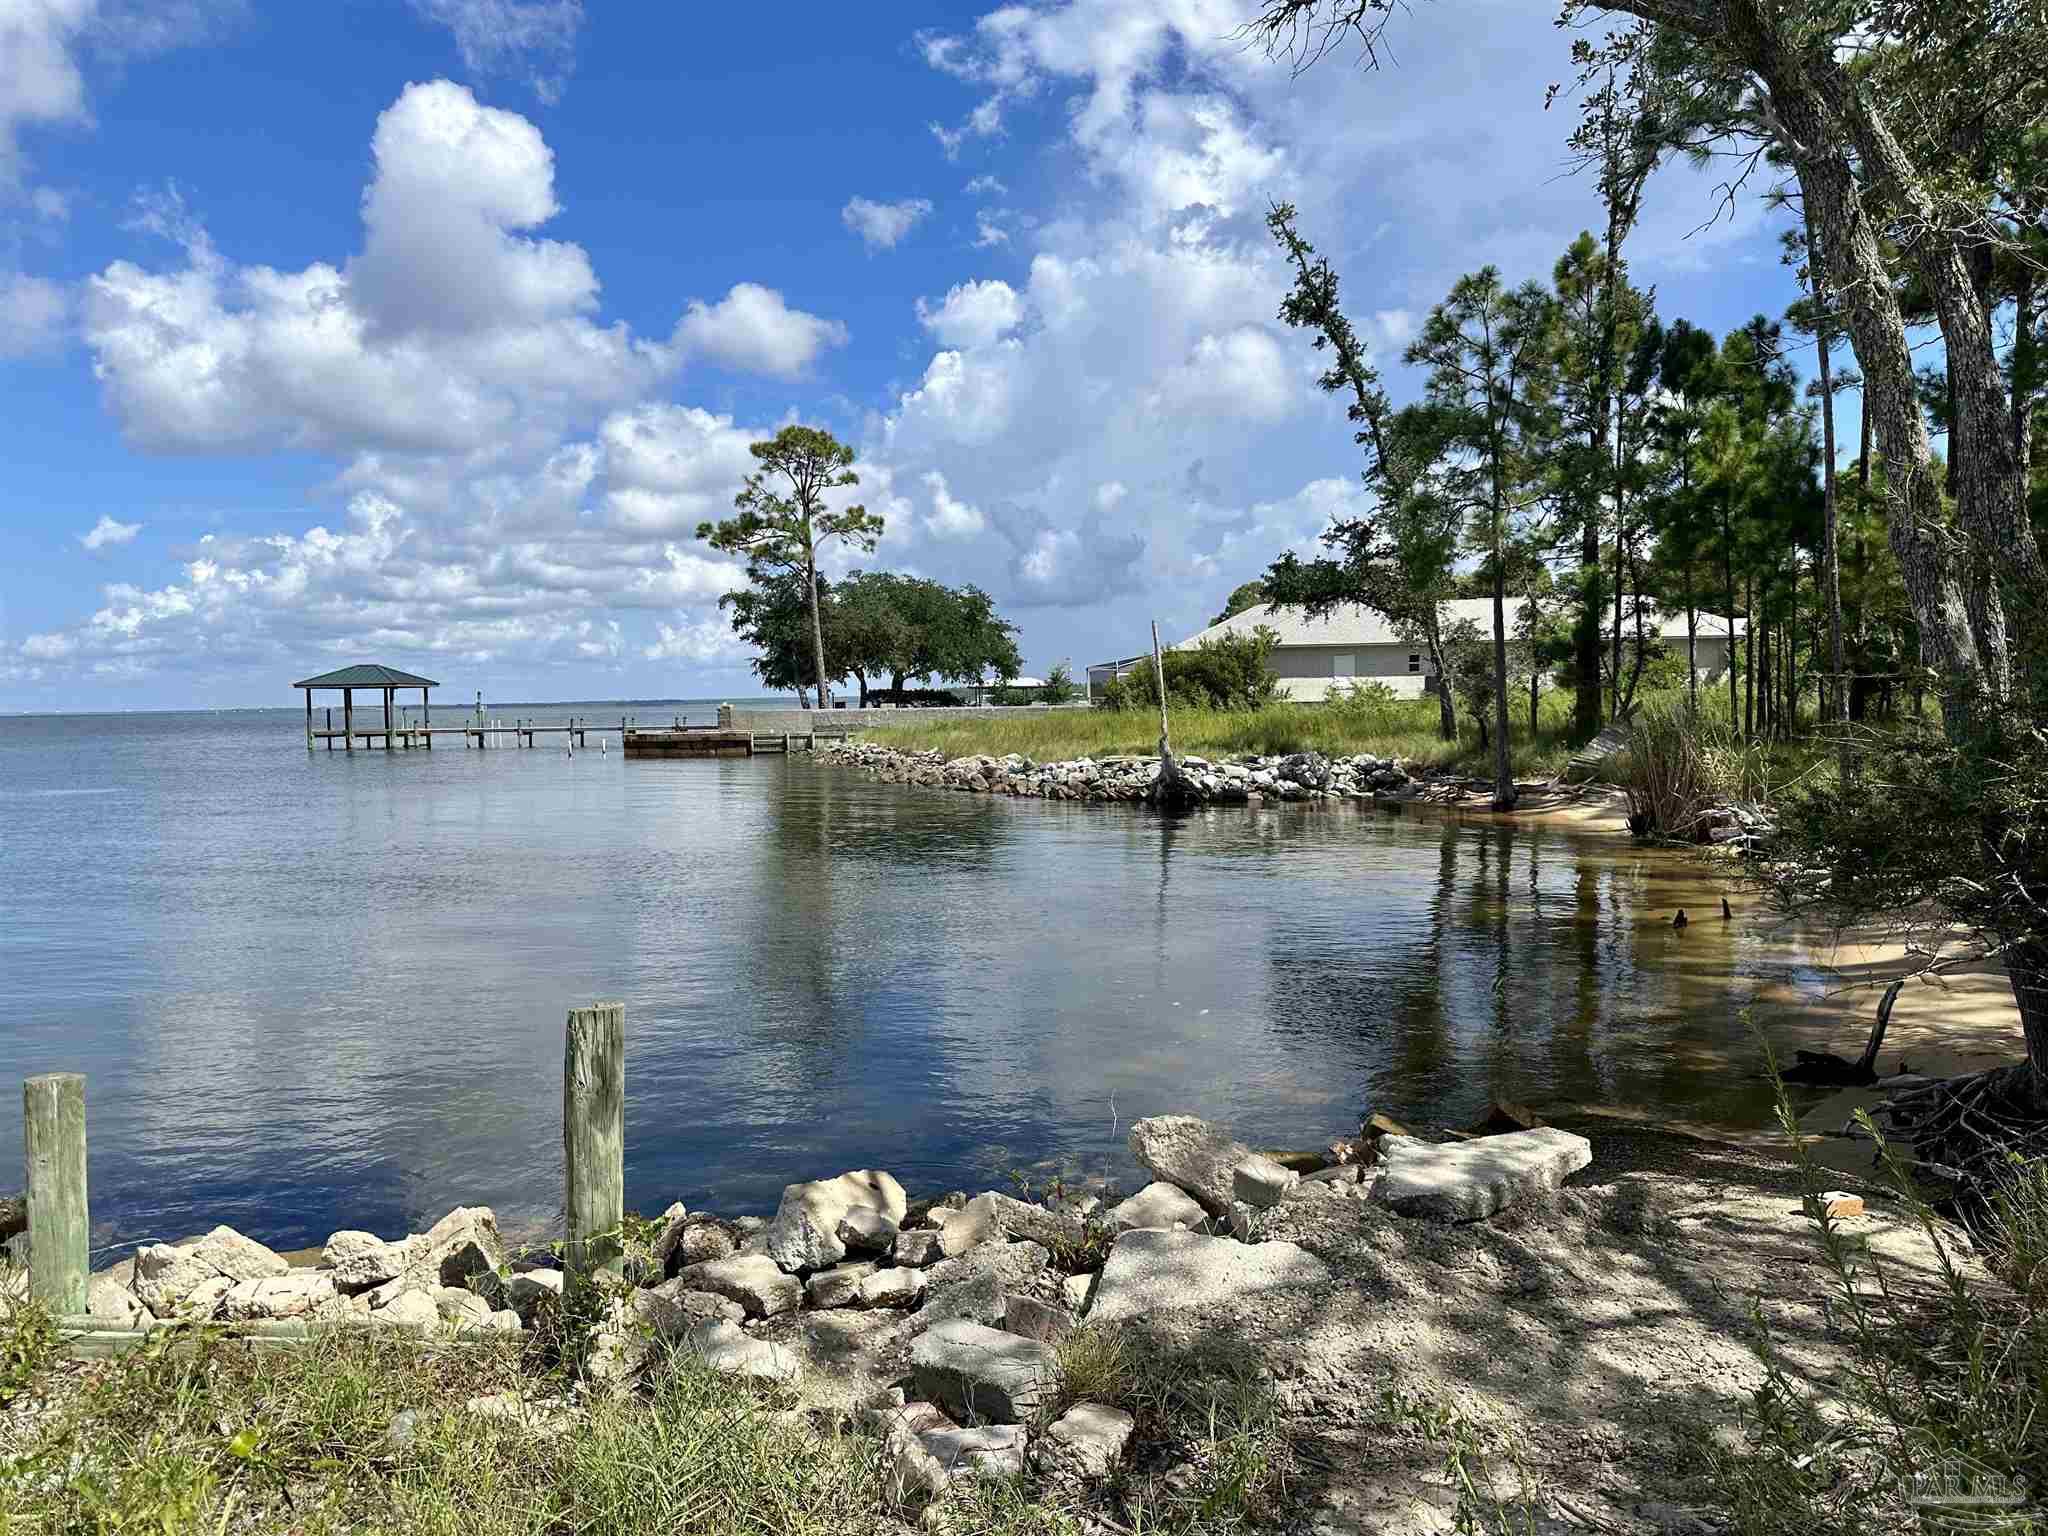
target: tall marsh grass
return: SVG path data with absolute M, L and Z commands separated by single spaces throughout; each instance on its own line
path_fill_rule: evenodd
M 1368 753 L 1434 768 L 1491 772 L 1491 754 L 1479 751 L 1476 730 L 1466 721 L 1458 743 L 1439 739 L 1436 701 L 1367 697 L 1355 702 L 1270 704 L 1254 710 L 1171 709 L 1170 728 L 1174 752 L 1215 757 L 1319 752 L 1330 756 Z M 948 757 L 1018 753 L 1039 762 L 1156 753 L 1158 732 L 1157 712 L 1072 708 L 1025 715 L 963 710 L 873 729 L 863 739 L 901 751 L 937 750 Z M 1546 698 L 1535 740 L 1528 738 L 1526 709 L 1512 738 L 1516 773 L 1532 777 L 1557 772 L 1570 752 L 1568 707 L 1551 708 Z
M 1765 802 L 1771 795 L 1778 755 L 1761 742 L 1747 741 L 1711 713 L 1693 710 L 1682 696 L 1654 699 L 1639 709 L 1628 729 L 1628 746 L 1610 757 L 1602 772 L 1627 795 L 1632 824 L 1645 835 L 1686 840 L 1695 839 L 1707 812 L 1725 801 Z

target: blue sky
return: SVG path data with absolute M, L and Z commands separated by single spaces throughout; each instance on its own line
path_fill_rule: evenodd
M 1491 260 L 1511 279 L 1540 275 L 1598 211 L 1590 186 L 1563 173 L 1569 106 L 1544 113 L 1544 88 L 1567 74 L 1569 40 L 1531 0 L 1442 0 L 1399 21 L 1398 67 L 1368 76 L 1338 57 L 1297 79 L 1230 36 L 1251 8 L 1234 0 L 1059 0 L 994 9 L 926 4 L 743 11 L 550 0 L 354 0 L 292 7 L 212 0 L 0 0 L 0 689 L 0 710 L 290 704 L 290 679 L 355 659 L 388 661 L 494 697 L 710 696 L 755 691 L 714 601 L 737 574 L 691 534 L 730 505 L 750 441 L 795 418 L 830 427 L 860 449 L 864 499 L 890 526 L 874 564 L 983 585 L 1019 625 L 1029 670 L 1137 650 L 1154 616 L 1170 637 L 1197 629 L 1229 589 L 1357 503 L 1355 450 L 1304 341 L 1273 319 L 1287 280 L 1260 222 L 1269 198 L 1295 201 L 1404 399 L 1400 343 L 1457 274 Z M 1721 330 L 1793 297 L 1773 214 L 1752 197 L 1715 223 L 1714 176 L 1664 171 L 1629 254 L 1663 310 Z

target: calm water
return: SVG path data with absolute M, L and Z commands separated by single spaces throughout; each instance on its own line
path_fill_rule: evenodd
M 1346 810 L 1218 811 L 1171 823 L 1140 812 L 909 790 L 797 759 L 630 762 L 592 750 L 306 753 L 293 713 L 0 719 L 0 1081 L 56 1069 L 87 1072 L 96 1243 L 183 1234 L 220 1220 L 287 1247 L 351 1226 L 396 1233 L 468 1201 L 493 1204 L 509 1229 L 549 1226 L 559 1214 L 561 1039 L 566 1008 L 610 996 L 628 1005 L 628 1204 L 767 1210 L 784 1181 L 874 1163 L 918 1189 L 989 1185 L 1009 1167 L 1047 1165 L 1130 1180 L 1120 1135 L 1137 1115 L 1183 1109 L 1228 1120 L 1250 1139 L 1305 1144 L 1341 1131 L 1368 1108 L 1454 1124 L 1493 1097 L 1626 1103 L 1698 1119 L 1760 1124 L 1766 1114 L 1738 1013 L 1759 983 L 1800 967 L 1744 924 L 1668 928 L 1672 906 L 1711 902 L 1695 866 L 1609 840 Z M 0 1169 L 20 1168 L 19 1117 L 0 1113 Z

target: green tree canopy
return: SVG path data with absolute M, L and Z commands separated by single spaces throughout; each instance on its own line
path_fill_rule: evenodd
M 790 424 L 769 440 L 748 445 L 760 468 L 748 476 L 734 502 L 738 516 L 718 522 L 701 522 L 696 535 L 720 551 L 745 556 L 751 580 L 759 573 L 801 577 L 811 627 L 811 679 L 817 689 L 820 708 L 826 704 L 828 679 L 818 561 L 821 550 L 836 540 L 867 553 L 873 550 L 884 528 L 884 520 L 861 505 L 832 506 L 832 493 L 858 485 L 853 449 L 821 429 Z

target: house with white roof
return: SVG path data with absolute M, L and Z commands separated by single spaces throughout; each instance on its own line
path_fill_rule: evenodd
M 1192 649 L 1205 640 L 1233 634 L 1248 635 L 1263 625 L 1279 636 L 1269 664 L 1287 699 L 1319 702 L 1334 688 L 1365 680 L 1385 684 L 1402 696 L 1418 696 L 1431 688 L 1434 671 L 1425 648 L 1404 639 L 1383 616 L 1360 605 L 1340 605 L 1324 617 L 1310 619 L 1303 608 L 1258 604 L 1179 642 L 1173 649 Z M 1720 675 L 1729 661 L 1728 619 L 1701 611 L 1697 616 L 1696 662 L 1703 680 Z M 1644 614 L 1644 630 L 1682 658 L 1686 651 L 1686 614 L 1653 609 Z M 1442 605 L 1446 626 L 1468 618 L 1489 638 L 1493 630 L 1490 598 L 1450 600 Z M 1126 674 L 1144 661 L 1144 656 L 1094 664 L 1088 669 L 1091 695 L 1113 677 Z M 1736 618 L 1735 634 L 1743 634 L 1744 620 Z M 1508 617 L 1511 627 L 1517 602 L 1510 602 Z

